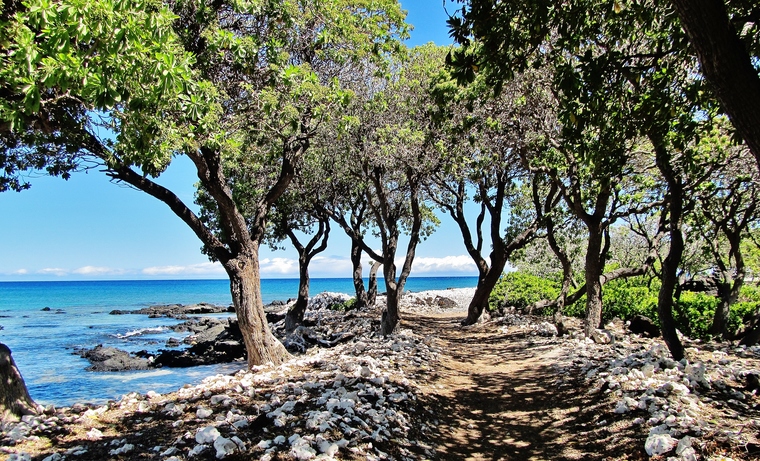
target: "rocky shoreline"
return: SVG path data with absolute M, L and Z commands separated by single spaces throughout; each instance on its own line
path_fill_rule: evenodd
M 169 394 L 130 394 L 102 406 L 48 407 L 44 415 L 25 417 L 21 423 L 2 429 L 0 444 L 8 459 L 64 460 L 139 459 L 179 460 L 308 459 L 454 459 L 440 456 L 447 441 L 440 437 L 444 419 L 451 418 L 450 410 L 434 404 L 429 395 L 436 375 L 451 364 L 451 344 L 415 326 L 419 318 L 446 315 L 454 321 L 466 312 L 467 290 L 405 295 L 402 312 L 410 317 L 395 334 L 385 338 L 376 334 L 379 315 L 378 308 L 343 313 L 324 306 L 307 310 L 307 325 L 290 338 L 292 345 L 306 348 L 283 365 L 209 377 L 197 386 L 189 386 Z M 558 337 L 546 319 L 509 313 L 465 329 L 451 325 L 463 339 L 473 333 L 488 334 L 490 348 L 502 341 L 518 358 L 533 350 L 546 350 L 549 362 L 535 364 L 547 370 L 544 385 L 557 395 L 547 396 L 545 406 L 565 398 L 582 397 L 594 409 L 593 419 L 580 424 L 576 439 L 599 438 L 601 447 L 617 439 L 615 434 L 629 434 L 621 453 L 585 452 L 578 457 L 553 455 L 550 459 L 589 459 L 748 460 L 760 456 L 760 400 L 756 383 L 760 370 L 760 347 L 737 347 L 733 345 L 686 341 L 688 358 L 678 363 L 670 359 L 660 339 L 631 334 L 620 321 L 605 327 L 606 345 L 581 338 L 579 325 L 568 320 L 569 335 Z M 470 392 L 487 393 L 489 389 L 472 388 Z M 484 345 L 472 344 L 474 353 Z M 563 427 L 577 427 L 567 421 Z

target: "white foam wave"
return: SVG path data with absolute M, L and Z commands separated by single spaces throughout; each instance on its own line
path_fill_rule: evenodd
M 170 375 L 174 373 L 170 370 L 165 370 L 154 370 L 143 372 L 136 372 L 132 371 L 120 373 L 107 372 L 96 376 L 98 379 L 107 380 L 113 380 L 125 382 L 142 379 Z
M 165 327 L 148 327 L 150 328 L 145 328 L 129 331 L 124 334 L 115 334 L 111 336 L 113 336 L 120 339 L 124 339 L 136 336 L 161 333 L 169 329 Z

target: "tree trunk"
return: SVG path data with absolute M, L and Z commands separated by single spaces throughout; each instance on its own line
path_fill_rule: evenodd
M 722 107 L 728 115 L 733 125 L 749 147 L 760 168 L 760 79 L 753 65 L 753 61 L 730 21 L 723 0 L 674 0 L 673 4 L 692 46 L 696 52 L 704 75 L 713 88 Z
M 684 355 L 683 347 L 677 335 L 675 321 L 672 314 L 674 302 L 674 294 L 678 279 L 677 271 L 684 247 L 684 243 L 680 225 L 678 229 L 672 229 L 670 235 L 670 250 L 668 255 L 663 263 L 662 272 L 662 282 L 658 298 L 658 315 L 664 340 L 674 360 L 681 360 Z
M 365 289 L 363 278 L 363 270 L 361 262 L 362 250 L 360 241 L 352 238 L 351 245 L 351 252 L 350 257 L 353 269 L 353 280 L 356 296 L 356 308 L 360 309 L 373 304 L 375 302 L 370 303 L 368 299 L 368 295 Z
M 378 291 L 377 272 L 379 268 L 382 264 L 375 261 L 372 265 L 370 269 L 368 285 L 367 302 L 369 306 L 374 306 L 376 302 L 376 299 Z
M 38 414 L 40 410 L 38 406 L 32 399 L 29 394 L 24 381 L 12 357 L 10 349 L 5 345 L 0 342 L 0 427 L 3 423 L 17 421 L 21 416 Z
M 717 309 L 709 332 L 724 339 L 732 339 L 735 332 L 729 331 L 730 308 L 738 301 L 741 290 L 744 284 L 745 270 L 745 265 L 741 249 L 741 235 L 737 232 L 729 236 L 729 240 L 731 247 L 730 253 L 734 255 L 735 267 L 736 274 L 734 278 L 728 270 L 724 270 L 723 277 L 726 286 L 721 289 L 719 283 L 719 288 L 720 302 Z
M 570 288 L 574 281 L 573 275 L 572 262 L 568 255 L 560 246 L 556 239 L 554 222 L 552 219 L 548 219 L 546 224 L 547 236 L 547 240 L 551 249 L 560 262 L 563 270 L 563 280 L 560 294 L 557 299 L 556 305 L 558 313 L 562 311 L 566 303 Z
M 602 317 L 602 287 L 601 278 L 604 268 L 604 264 L 601 255 L 602 251 L 603 233 L 597 226 L 589 226 L 589 232 L 585 265 L 586 297 L 586 315 L 584 328 L 584 332 L 587 337 L 591 337 L 593 331 L 600 326 Z
M 670 238 L 670 247 L 669 252 L 662 265 L 661 286 L 658 296 L 658 315 L 664 340 L 674 360 L 681 360 L 684 356 L 684 351 L 676 330 L 676 324 L 673 317 L 674 295 L 679 282 L 678 271 L 684 249 L 684 243 L 682 230 L 683 208 L 684 199 L 682 182 L 670 164 L 670 157 L 660 141 L 661 137 L 650 133 L 650 138 L 655 146 L 657 166 L 666 180 L 670 197 L 668 226 Z
M 285 328 L 287 332 L 292 332 L 297 326 L 302 324 L 306 309 L 307 309 L 309 299 L 310 279 L 308 268 L 309 260 L 302 254 L 299 258 L 299 287 L 297 299 L 294 305 L 288 311 L 285 318 Z
M 396 240 L 391 237 L 390 244 L 385 246 L 391 250 L 383 253 L 384 258 L 389 262 L 383 265 L 383 271 L 386 290 L 386 308 L 383 310 L 381 320 L 381 334 L 385 336 L 392 334 L 396 327 L 400 319 L 399 312 L 399 304 L 401 295 L 399 285 L 396 281 L 396 267 L 392 260 L 395 256 Z
M 472 299 L 468 307 L 468 316 L 462 321 L 462 325 L 472 325 L 476 323 L 488 305 L 490 295 L 497 283 L 503 271 L 506 264 L 506 258 L 502 258 L 494 262 L 492 261 L 491 267 L 487 270 L 485 274 L 480 276 Z
M 744 281 L 742 277 L 738 277 L 732 283 L 726 283 L 724 288 L 719 290 L 719 304 L 716 310 L 712 325 L 709 330 L 709 333 L 715 336 L 719 336 L 725 339 L 731 339 L 733 332 L 729 331 L 730 307 L 737 302 Z
M 760 340 L 760 308 L 758 308 L 754 314 L 753 314 L 748 322 L 745 321 L 746 329 L 742 334 L 740 331 L 741 339 L 739 343 L 741 345 L 751 346 L 757 344 Z
M 395 281 L 390 282 L 386 273 L 386 309 L 383 311 L 381 319 L 381 335 L 386 336 L 392 334 L 396 327 L 400 319 L 399 312 L 400 292 L 399 294 L 398 286 Z
M 270 363 L 277 365 L 282 363 L 290 357 L 285 348 L 272 334 L 264 312 L 261 294 L 261 284 L 258 257 L 258 247 L 254 246 L 253 253 L 246 257 L 242 254 L 228 262 L 225 266 L 230 279 L 230 286 L 233 303 L 246 348 L 248 367 Z

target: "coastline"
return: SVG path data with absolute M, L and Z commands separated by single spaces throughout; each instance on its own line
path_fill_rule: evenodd
M 181 343 L 187 333 L 175 333 L 172 329 L 183 321 L 167 318 L 150 318 L 146 315 L 113 316 L 110 311 L 147 309 L 153 304 L 182 302 L 190 304 L 209 299 L 209 284 L 184 281 L 179 285 L 188 291 L 179 293 L 174 283 L 150 283 L 148 290 L 142 282 L 96 283 L 75 283 L 63 282 L 52 284 L 66 289 L 49 292 L 50 283 L 42 283 L 40 292 L 36 294 L 23 291 L 16 296 L 0 296 L 0 324 L 7 327 L 0 331 L 0 341 L 8 345 L 26 381 L 33 398 L 46 405 L 69 406 L 79 402 L 102 403 L 131 391 L 146 392 L 150 390 L 167 393 L 186 384 L 197 385 L 205 376 L 229 372 L 234 365 L 204 365 L 185 369 L 163 368 L 140 371 L 106 372 L 85 372 L 90 362 L 72 353 L 82 349 L 91 349 L 101 344 L 134 353 L 144 350 L 151 352 L 167 348 L 167 342 Z M 226 281 L 213 281 L 223 296 L 229 296 Z M 297 279 L 281 283 L 291 290 L 297 286 Z M 449 285 L 451 278 L 435 279 L 438 284 Z M 345 286 L 351 286 L 351 279 L 336 279 Z M 45 360 L 40 360 L 40 344 L 44 344 Z M 456 278 L 454 281 L 472 283 L 470 278 Z M 156 286 L 166 286 L 157 293 L 151 290 Z M 112 291 L 104 290 L 103 285 L 118 288 Z M 293 295 L 291 291 L 288 295 L 278 298 L 286 300 Z M 82 285 L 95 288 L 82 291 Z M 124 293 L 124 285 L 133 287 Z M 407 290 L 406 296 L 417 296 Z
M 720 344 L 687 343 L 688 362 L 672 362 L 661 340 L 631 335 L 620 322 L 606 325 L 616 342 L 598 345 L 582 337 L 579 322 L 570 322 L 570 336 L 558 337 L 544 326 L 548 319 L 512 313 L 464 328 L 458 325 L 466 306 L 441 307 L 438 296 L 465 294 L 445 289 L 411 295 L 402 306 L 402 321 L 398 330 L 387 338 L 377 335 L 378 307 L 346 313 L 324 307 L 309 313 L 321 321 L 312 328 L 322 334 L 352 332 L 353 336 L 328 347 L 312 347 L 278 367 L 265 366 L 207 377 L 199 384 L 167 393 L 131 393 L 102 405 L 76 405 L 70 408 L 47 408 L 45 416 L 29 417 L 0 433 L 0 451 L 10 459 L 44 461 L 156 458 L 166 461 L 231 459 L 292 460 L 325 459 L 485 459 L 507 451 L 527 460 L 529 455 L 544 459 L 599 459 L 622 453 L 640 458 L 680 453 L 678 459 L 754 459 L 747 447 L 759 446 L 753 407 L 759 396 L 741 389 L 743 376 L 760 367 L 760 347 L 742 349 Z M 509 434 L 509 439 L 481 436 L 490 433 Z M 466 442 L 476 436 L 479 444 Z

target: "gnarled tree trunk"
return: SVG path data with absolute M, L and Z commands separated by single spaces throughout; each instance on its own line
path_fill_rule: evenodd
M 288 311 L 285 318 L 285 329 L 289 332 L 294 330 L 297 326 L 302 324 L 309 299 L 310 279 L 308 268 L 309 263 L 303 255 L 299 257 L 299 284 L 298 295 L 295 303 Z
M 0 425 L 6 422 L 16 421 L 23 415 L 38 414 L 40 409 L 30 396 L 24 381 L 12 357 L 10 349 L 4 344 L 0 343 Z
M 288 229 L 287 233 L 292 243 L 296 249 L 299 255 L 299 288 L 296 303 L 288 310 L 285 320 L 285 325 L 286 331 L 293 331 L 297 326 L 302 324 L 305 312 L 308 306 L 309 297 L 310 279 L 308 267 L 313 257 L 326 250 L 330 232 L 329 217 L 323 214 L 319 220 L 319 229 L 305 246 L 301 243 L 292 228 Z M 287 226 L 287 221 L 283 224 Z
M 723 282 L 718 284 L 719 289 L 718 292 L 720 300 L 709 332 L 724 339 L 731 339 L 736 332 L 729 332 L 730 307 L 738 301 L 741 290 L 744 284 L 745 272 L 745 265 L 741 249 L 741 236 L 739 232 L 725 232 L 728 238 L 730 245 L 730 255 L 733 255 L 735 263 L 735 274 L 732 274 L 730 269 L 725 263 L 720 263 Z
M 674 360 L 681 360 L 684 356 L 683 347 L 677 334 L 675 321 L 673 317 L 674 295 L 679 282 L 678 271 L 684 249 L 684 243 L 682 229 L 684 198 L 684 190 L 682 181 L 670 162 L 670 157 L 661 140 L 662 138 L 656 134 L 650 134 L 650 138 L 655 146 L 656 158 L 656 164 L 668 184 L 669 202 L 668 214 L 669 212 L 668 228 L 670 239 L 670 247 L 669 252 L 662 265 L 661 286 L 658 296 L 658 315 L 664 340 Z
M 468 307 L 468 316 L 462 321 L 462 325 L 474 325 L 482 315 L 483 311 L 487 308 L 489 301 L 490 295 L 497 283 L 504 269 L 507 260 L 506 255 L 501 255 L 497 257 L 492 254 L 490 267 L 486 270 L 485 274 L 480 275 L 473 297 Z
M 587 298 L 586 303 L 586 315 L 584 327 L 584 332 L 587 337 L 591 337 L 593 331 L 601 325 L 603 302 L 602 301 L 602 287 L 601 278 L 604 268 L 604 262 L 601 256 L 604 235 L 602 231 L 594 226 L 589 226 L 589 232 L 585 265 L 586 294 Z
M 401 294 L 394 277 L 390 283 L 386 272 L 386 309 L 383 310 L 381 320 L 381 334 L 385 336 L 392 334 L 396 327 L 400 319 L 399 310 L 399 305 Z
M 258 257 L 258 247 L 254 245 L 253 253 L 246 256 L 240 255 L 224 264 L 230 280 L 230 286 L 233 303 L 246 346 L 248 367 L 269 363 L 277 365 L 283 363 L 289 356 L 287 350 L 272 334 L 265 314 L 261 297 L 261 284 Z
M 351 250 L 350 257 L 353 269 L 352 273 L 353 277 L 353 281 L 356 297 L 356 308 L 360 309 L 373 304 L 375 302 L 369 303 L 368 294 L 365 290 L 363 275 L 363 270 L 361 261 L 362 249 L 361 242 L 357 239 L 351 238 Z
M 374 261 L 371 266 L 369 275 L 367 295 L 367 302 L 369 306 L 373 306 L 375 304 L 378 291 L 377 272 L 379 268 L 382 264 Z

